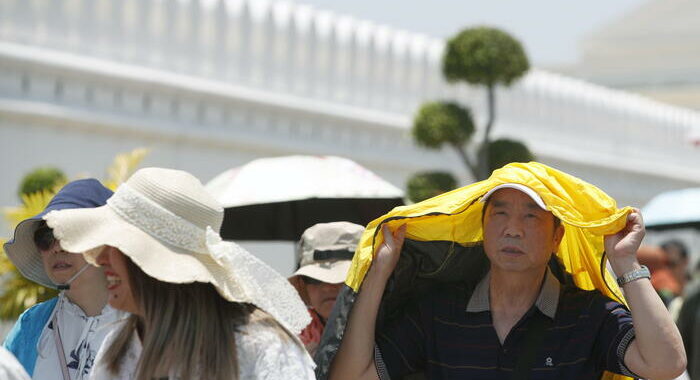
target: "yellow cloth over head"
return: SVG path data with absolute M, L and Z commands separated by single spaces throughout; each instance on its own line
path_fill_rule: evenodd
M 550 212 L 560 219 L 565 227 L 565 234 L 556 254 L 578 287 L 585 290 L 597 289 L 604 295 L 624 302 L 624 298 L 611 274 L 606 270 L 601 274 L 604 235 L 615 234 L 625 226 L 628 213 L 632 211 L 631 207 L 618 208 L 615 200 L 596 187 L 580 179 L 537 162 L 524 163 L 513 163 L 494 171 L 488 179 L 472 184 L 415 204 L 396 208 L 387 214 L 371 222 L 367 227 L 356 251 L 345 283 L 357 292 L 371 264 L 375 250 L 383 241 L 381 226 L 386 223 L 393 231 L 403 224 L 407 225 L 406 238 L 421 241 L 451 241 L 466 246 L 481 242 L 483 238 L 482 221 L 483 195 L 496 186 L 507 183 L 517 183 L 527 186 L 539 194 Z M 606 373 L 604 379 L 622 379 L 626 377 Z

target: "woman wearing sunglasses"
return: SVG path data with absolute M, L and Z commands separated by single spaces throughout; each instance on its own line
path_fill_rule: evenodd
M 103 205 L 113 193 L 94 179 L 85 179 L 68 183 L 56 194 L 42 213 L 20 223 L 15 230 L 14 238 L 5 244 L 4 249 L 9 258 L 25 277 L 44 286 L 60 290 L 58 297 L 31 307 L 21 315 L 4 342 L 4 346 L 15 355 L 28 373 L 34 380 L 79 380 L 88 378 L 97 352 L 109 329 L 104 328 L 124 315 L 107 305 L 106 279 L 102 271 L 87 264 L 82 255 L 65 252 L 42 217 L 51 211 L 76 208 L 91 208 Z

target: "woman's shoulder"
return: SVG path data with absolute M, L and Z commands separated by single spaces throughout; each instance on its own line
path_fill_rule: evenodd
M 257 321 L 252 321 L 239 327 L 239 330 L 236 336 L 236 340 L 239 351 L 244 352 L 257 352 L 261 350 L 268 351 L 295 344 L 293 340 L 281 327 L 278 327 L 268 321 L 262 320 Z
M 314 379 L 313 370 L 314 366 L 313 361 L 296 337 L 292 336 L 280 327 L 268 321 L 252 321 L 240 328 L 236 340 L 241 378 L 268 379 L 282 378 L 291 379 Z

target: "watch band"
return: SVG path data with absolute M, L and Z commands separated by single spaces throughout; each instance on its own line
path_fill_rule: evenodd
M 617 278 L 617 283 L 620 288 L 627 283 L 643 278 L 651 279 L 651 274 L 647 266 L 643 265 L 642 264 L 641 268 L 628 272 L 622 275 Z

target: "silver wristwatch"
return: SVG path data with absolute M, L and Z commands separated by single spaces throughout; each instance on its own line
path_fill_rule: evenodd
M 641 264 L 641 268 L 628 272 L 622 275 L 617 278 L 617 283 L 619 287 L 621 287 L 626 284 L 633 281 L 643 278 L 651 279 L 651 274 L 647 266 Z

